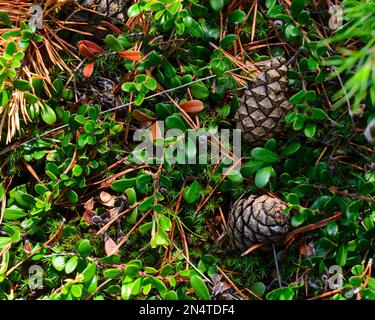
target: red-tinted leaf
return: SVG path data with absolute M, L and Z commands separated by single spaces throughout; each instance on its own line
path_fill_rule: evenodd
M 112 208 L 108 210 L 109 215 L 111 219 L 116 216 L 119 212 L 118 213 L 118 208 L 116 207 L 114 208 Z
M 100 21 L 100 24 L 107 28 L 108 29 L 112 30 L 114 32 L 118 33 L 122 33 L 122 31 L 117 27 L 111 23 L 107 21 Z
M 103 52 L 102 48 L 101 48 L 96 44 L 93 42 L 86 40 L 82 40 L 77 43 L 80 54 L 84 56 L 85 57 L 92 59 L 96 56 L 95 55 Z
M 191 100 L 180 104 L 180 106 L 185 112 L 192 113 L 197 113 L 203 110 L 204 109 L 204 105 L 202 101 L 198 100 Z
M 85 210 L 92 210 L 94 209 L 94 205 L 95 203 L 94 198 L 90 198 L 89 200 L 85 202 L 84 206 Z
M 92 224 L 93 211 L 95 202 L 93 198 L 90 198 L 89 200 L 84 203 L 85 212 L 84 213 L 82 216 L 83 220 L 90 225 Z
M 79 44 L 83 44 L 95 53 L 99 53 L 103 52 L 103 50 L 100 46 L 93 42 L 88 40 L 82 40 L 77 43 Z
M 23 247 L 23 249 L 26 254 L 30 254 L 32 250 L 32 248 L 31 244 L 27 239 Z
M 84 214 L 82 216 L 83 220 L 90 225 L 92 225 L 92 219 L 94 215 L 92 211 L 90 210 L 85 210 Z
M 83 72 L 83 76 L 86 78 L 90 78 L 93 72 L 94 68 L 94 62 L 91 62 L 89 63 L 84 67 Z
M 87 58 L 93 59 L 94 57 L 94 55 L 85 45 L 81 44 L 82 45 L 78 45 L 78 49 L 81 55 Z
M 155 118 L 149 115 L 148 115 L 137 109 L 136 108 L 133 112 L 133 117 L 140 122 L 150 122 L 155 120 Z
M 122 58 L 134 61 L 138 61 L 142 59 L 142 55 L 140 51 L 122 51 L 124 52 L 120 52 L 119 54 Z
M 106 233 L 104 237 L 105 247 L 105 251 L 107 256 L 114 255 L 112 254 L 116 254 L 120 251 L 117 249 L 117 245 L 115 241 L 107 234 Z

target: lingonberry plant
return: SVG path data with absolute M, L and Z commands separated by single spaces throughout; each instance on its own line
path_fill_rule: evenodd
M 375 21 L 375 1 L 342 0 L 333 7 L 330 1 L 143 0 L 139 1 L 42 1 L 37 5 L 32 1 L 5 0 L 0 6 L 0 299 L 89 300 L 119 299 L 176 300 L 242 299 L 261 300 L 375 299 L 375 279 L 373 275 L 375 228 L 375 107 L 375 47 L 373 33 Z M 139 147 L 141 143 L 155 148 L 156 154 Z M 222 131 L 228 132 L 227 139 L 219 138 Z

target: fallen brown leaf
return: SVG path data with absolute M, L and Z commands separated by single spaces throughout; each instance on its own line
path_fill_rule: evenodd
M 115 254 L 116 254 L 120 251 L 117 249 L 117 245 L 115 241 L 106 233 L 104 237 L 105 249 L 106 255 L 109 256 Z

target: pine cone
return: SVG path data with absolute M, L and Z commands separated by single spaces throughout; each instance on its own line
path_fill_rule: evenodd
M 128 0 L 74 0 L 78 3 L 83 6 L 87 7 L 107 16 L 115 19 L 122 20 L 124 19 L 126 14 L 127 8 L 126 4 L 128 3 Z
M 97 23 L 98 19 L 103 18 L 103 15 L 110 20 L 114 22 L 121 22 L 125 19 L 127 14 L 128 4 L 129 0 L 71 0 L 66 3 L 63 8 L 63 12 L 69 17 L 69 20 L 73 21 L 88 22 L 93 24 Z M 86 10 L 76 10 L 81 8 L 85 8 L 96 11 L 101 14 L 100 16 L 92 13 L 92 11 Z
M 241 129 L 243 140 L 254 145 L 258 145 L 271 138 L 282 130 L 284 120 L 286 113 L 291 107 L 285 95 L 287 88 L 287 80 L 285 77 L 288 68 L 285 64 L 285 58 L 277 57 L 265 63 L 261 73 L 257 77 L 252 84 L 251 88 L 246 90 L 240 100 L 240 106 L 236 113 L 234 118 L 237 124 L 237 129 Z
M 236 202 L 229 215 L 227 234 L 231 248 L 244 251 L 253 245 L 259 242 L 274 243 L 281 241 L 284 236 L 289 230 L 290 226 L 289 219 L 289 215 L 282 212 L 287 206 L 279 199 L 265 195 L 261 196 L 251 195 L 248 198 L 242 199 Z

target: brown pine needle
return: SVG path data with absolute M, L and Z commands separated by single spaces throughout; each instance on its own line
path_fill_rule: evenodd
M 250 247 L 244 252 L 240 255 L 243 256 L 244 256 L 256 250 L 257 249 L 262 247 L 266 245 L 266 243 L 259 243 L 255 244 Z
M 248 300 L 248 296 L 245 295 L 233 282 L 225 273 L 219 266 L 216 266 L 217 269 L 225 279 L 232 287 L 243 299 Z M 258 298 L 261 300 L 259 297 Z

